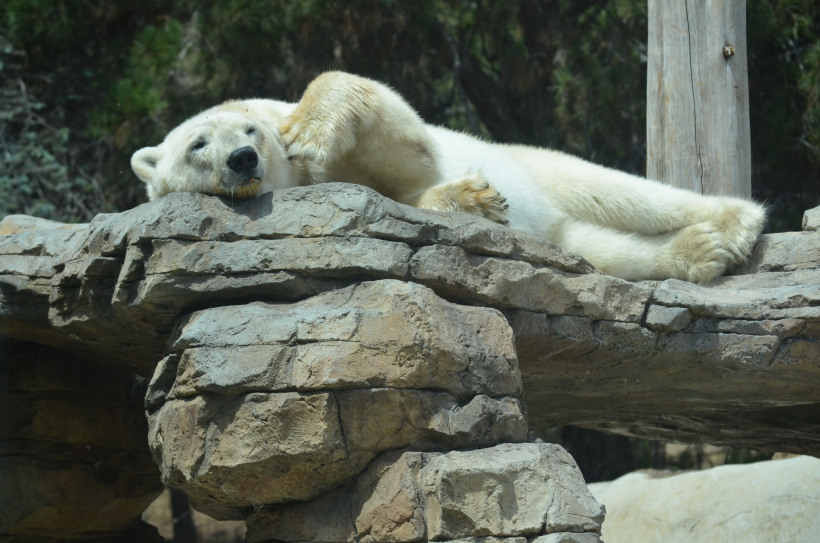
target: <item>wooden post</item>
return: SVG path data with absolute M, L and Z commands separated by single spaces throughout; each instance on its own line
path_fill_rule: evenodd
M 647 106 L 647 177 L 704 194 L 751 197 L 751 161 L 746 36 L 746 0 L 648 0 L 649 16 Z

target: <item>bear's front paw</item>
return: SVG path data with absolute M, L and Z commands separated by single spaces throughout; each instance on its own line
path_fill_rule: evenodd
M 280 132 L 286 147 L 286 152 L 289 158 L 297 158 L 322 163 L 332 162 L 353 150 L 358 144 L 358 132 L 361 126 L 368 126 L 374 122 L 373 111 L 378 100 L 376 95 L 377 89 L 372 82 L 362 78 L 339 72 L 326 72 L 314 80 L 308 87 L 296 108 L 280 127 Z
M 506 198 L 486 181 L 481 180 L 472 184 L 471 188 L 472 190 L 466 197 L 474 202 L 471 205 L 475 207 L 478 214 L 492 221 L 505 225 L 509 223 L 507 216 L 509 205 Z
M 700 283 L 706 282 L 723 273 L 726 268 L 731 256 L 726 249 L 723 237 L 710 223 L 705 222 L 682 228 L 673 234 L 669 248 L 667 265 L 671 268 L 665 272 L 670 277 Z
M 478 215 L 501 224 L 508 224 L 507 214 L 509 207 L 505 197 L 500 193 L 487 181 L 479 174 L 474 174 L 456 181 L 448 185 L 447 197 L 452 201 L 452 209 Z
M 291 160 L 295 158 L 320 163 L 327 163 L 336 160 L 354 149 L 356 145 L 356 120 L 350 112 L 341 111 L 331 112 L 322 108 L 311 110 L 300 105 L 280 128 L 280 133 L 284 143 L 287 156 Z

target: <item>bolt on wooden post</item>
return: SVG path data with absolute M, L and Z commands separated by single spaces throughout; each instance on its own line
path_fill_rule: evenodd
M 746 0 L 649 0 L 648 74 L 647 93 L 647 177 L 678 187 L 709 195 L 751 196 L 751 162 L 746 38 Z

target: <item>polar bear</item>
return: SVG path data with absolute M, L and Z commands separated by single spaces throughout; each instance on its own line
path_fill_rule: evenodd
M 249 198 L 276 189 L 327 182 L 347 182 L 365 185 L 398 202 L 422 208 L 473 213 L 504 224 L 513 229 L 551 241 L 563 249 L 580 254 L 605 273 L 628 280 L 673 278 L 703 283 L 746 260 L 766 220 L 764 206 L 739 198 L 702 196 L 597 165 L 560 152 L 528 146 L 495 144 L 461 133 L 425 124 L 399 94 L 379 82 L 341 72 L 326 72 L 311 83 L 298 104 L 262 99 L 229 101 L 198 114 L 171 131 L 159 146 L 140 149 L 131 160 L 133 170 L 146 185 L 151 201 L 171 192 L 186 191 Z

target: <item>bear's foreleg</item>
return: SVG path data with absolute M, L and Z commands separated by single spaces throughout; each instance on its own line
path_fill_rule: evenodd
M 451 182 L 438 185 L 426 190 L 420 194 L 407 199 L 401 202 L 419 208 L 453 212 L 465 212 L 478 215 L 501 224 L 508 224 L 509 220 L 506 217 L 509 206 L 506 202 L 506 198 L 502 195 L 479 174 L 474 174 Z
M 279 128 L 289 158 L 312 163 L 310 182 L 344 181 L 365 185 L 392 199 L 401 201 L 437 184 L 440 180 L 434 146 L 420 117 L 397 93 L 381 83 L 343 72 L 326 72 L 311 82 L 297 106 Z

